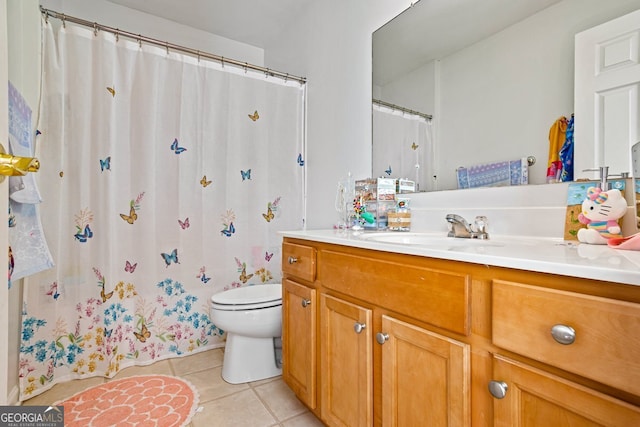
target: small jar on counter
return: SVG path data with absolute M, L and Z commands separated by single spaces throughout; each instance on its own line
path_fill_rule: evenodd
M 388 212 L 388 229 L 392 231 L 410 231 L 411 225 L 411 212 L 409 207 L 410 199 L 404 198 L 397 198 L 396 202 L 396 206 L 394 210 Z

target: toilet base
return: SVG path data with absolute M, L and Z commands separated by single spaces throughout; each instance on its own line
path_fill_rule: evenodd
M 255 338 L 243 336 L 227 332 L 227 336 L 222 371 L 222 378 L 227 382 L 233 384 L 237 384 L 255 381 L 281 375 L 283 370 L 277 366 L 276 361 L 274 347 L 274 338 Z

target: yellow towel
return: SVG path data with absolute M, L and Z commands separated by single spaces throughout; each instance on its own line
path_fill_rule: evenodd
M 562 170 L 562 165 L 559 156 L 560 150 L 565 141 L 565 134 L 568 123 L 567 117 L 562 116 L 556 120 L 549 130 L 549 157 L 547 171 L 547 183 L 556 182 L 560 182 L 560 174 Z

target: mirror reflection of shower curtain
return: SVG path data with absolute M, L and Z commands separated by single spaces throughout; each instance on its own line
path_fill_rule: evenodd
M 432 122 L 420 116 L 399 111 L 383 106 L 373 104 L 373 142 L 372 165 L 373 177 L 384 176 L 382 177 L 405 178 L 417 182 L 420 191 L 428 191 L 436 189 L 431 178 L 434 174 L 434 152 Z

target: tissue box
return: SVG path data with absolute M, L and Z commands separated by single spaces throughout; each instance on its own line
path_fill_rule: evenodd
M 360 197 L 366 207 L 366 211 L 372 213 L 375 217 L 374 223 L 364 223 L 364 228 L 377 230 L 386 229 L 388 224 L 388 217 L 387 212 L 395 208 L 396 180 L 392 178 L 368 178 L 370 179 L 356 180 L 355 187 L 356 197 Z

